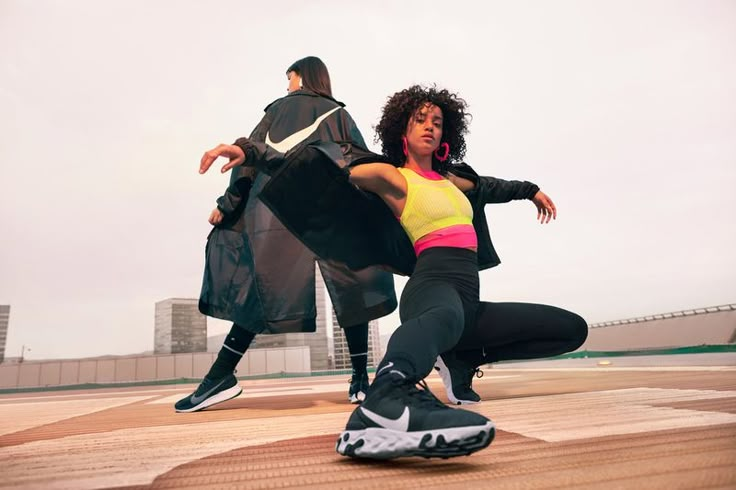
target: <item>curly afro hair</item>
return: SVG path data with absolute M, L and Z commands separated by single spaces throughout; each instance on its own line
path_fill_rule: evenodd
M 442 142 L 448 143 L 450 148 L 449 158 L 445 162 L 441 162 L 434 157 L 432 163 L 434 169 L 441 173 L 445 173 L 448 165 L 454 161 L 462 161 L 466 151 L 465 135 L 468 131 L 468 125 L 471 115 L 466 112 L 467 104 L 463 99 L 445 89 L 415 85 L 391 95 L 384 106 L 379 124 L 375 128 L 376 134 L 375 143 L 382 143 L 382 153 L 393 162 L 404 164 L 406 157 L 403 152 L 402 138 L 405 133 L 410 118 L 425 105 L 429 103 L 440 108 L 443 114 L 443 131 Z

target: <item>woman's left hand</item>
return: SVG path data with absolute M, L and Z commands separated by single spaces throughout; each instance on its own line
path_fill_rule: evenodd
M 533 196 L 532 201 L 538 210 L 538 214 L 537 218 L 541 224 L 549 223 L 551 219 L 556 219 L 557 211 L 555 206 L 551 198 L 541 191 L 539 191 Z

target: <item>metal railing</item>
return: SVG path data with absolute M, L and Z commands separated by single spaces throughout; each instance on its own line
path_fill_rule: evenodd
M 699 315 L 736 310 L 736 304 L 725 304 L 727 305 L 722 305 L 695 309 L 685 310 L 675 312 L 618 320 L 591 324 L 588 328 L 596 328 L 639 323 L 651 321 Z

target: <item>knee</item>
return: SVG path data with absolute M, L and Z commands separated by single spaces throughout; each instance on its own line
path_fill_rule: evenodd
M 569 333 L 571 343 L 573 344 L 572 350 L 579 348 L 586 341 L 588 334 L 588 324 L 582 317 L 574 313 L 568 312 L 569 316 L 567 321 L 568 325 L 567 329 Z

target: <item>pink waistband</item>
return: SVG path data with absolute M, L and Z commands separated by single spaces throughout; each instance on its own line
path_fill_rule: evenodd
M 414 247 L 417 257 L 423 251 L 429 248 L 436 247 L 477 248 L 478 243 L 477 236 L 473 225 L 456 225 L 441 229 L 424 236 L 415 242 Z

